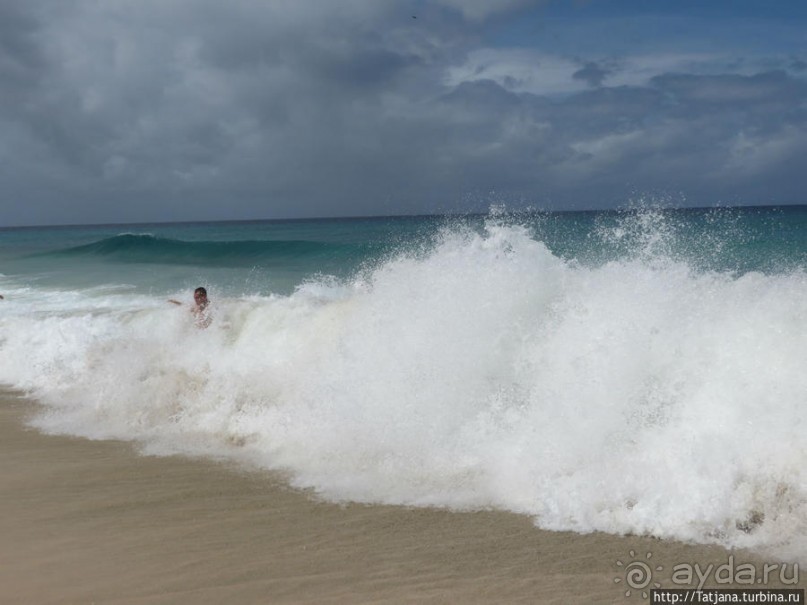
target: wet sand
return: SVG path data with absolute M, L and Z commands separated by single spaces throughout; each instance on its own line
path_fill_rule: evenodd
M 723 549 L 645 538 L 541 531 L 526 517 L 500 512 L 461 513 L 405 507 L 331 504 L 285 487 L 279 478 L 264 473 L 248 472 L 215 461 L 140 456 L 133 444 L 43 435 L 23 424 L 36 409 L 35 404 L 11 393 L 1 392 L 0 405 L 0 602 L 12 604 L 91 604 L 394 603 L 646 603 L 637 590 L 625 597 L 625 571 L 616 562 L 627 563 L 651 551 L 653 564 L 665 567 L 652 578 L 671 588 L 669 569 L 682 562 L 723 565 L 730 554 Z M 736 562 L 763 563 L 746 553 L 737 552 Z

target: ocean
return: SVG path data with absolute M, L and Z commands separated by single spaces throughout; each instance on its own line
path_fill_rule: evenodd
M 456 510 L 497 509 L 527 515 L 543 529 L 646 535 L 807 558 L 807 206 L 693 209 L 633 208 L 609 212 L 511 213 L 496 207 L 484 216 L 410 217 L 0 229 L 0 382 L 27 393 L 44 405 L 31 424 L 45 433 L 136 442 L 147 455 L 181 454 L 227 460 L 282 475 L 289 484 L 335 502 L 398 504 Z M 208 289 L 212 324 L 200 330 L 189 312 L 197 285 Z

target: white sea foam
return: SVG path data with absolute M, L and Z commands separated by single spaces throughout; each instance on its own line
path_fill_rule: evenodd
M 591 268 L 562 261 L 521 227 L 490 223 L 483 235 L 459 229 L 445 232 L 433 249 L 392 258 L 352 282 L 312 281 L 289 296 L 218 300 L 212 327 L 197 331 L 186 310 L 165 305 L 163 301 L 104 293 L 45 296 L 0 316 L 0 380 L 31 391 L 49 407 L 35 424 L 46 431 L 138 440 L 152 453 L 186 452 L 232 456 L 288 473 L 295 486 L 312 488 L 330 499 L 468 508 L 494 507 L 532 515 L 540 527 L 580 531 L 630 532 L 747 547 L 807 559 L 807 371 L 807 278 L 804 273 L 735 275 L 697 271 L 661 255 L 639 254 Z

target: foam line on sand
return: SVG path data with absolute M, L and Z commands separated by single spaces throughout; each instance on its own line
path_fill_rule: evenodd
M 0 395 L 0 584 L 4 603 L 206 604 L 235 603 L 629 603 L 641 595 L 625 597 L 624 564 L 652 552 L 652 562 L 666 568 L 653 577 L 669 588 L 669 569 L 679 562 L 725 564 L 729 553 L 717 547 L 695 546 L 648 538 L 550 532 L 536 529 L 528 517 L 493 511 L 461 513 L 429 509 L 328 503 L 286 487 L 278 477 L 235 469 L 215 461 L 139 455 L 133 444 L 44 435 L 24 425 L 37 404 L 5 390 Z M 746 553 L 734 553 L 737 561 L 759 561 Z

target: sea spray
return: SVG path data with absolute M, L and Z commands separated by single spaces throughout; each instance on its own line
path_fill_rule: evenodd
M 457 508 L 497 508 L 531 515 L 540 527 L 588 532 L 637 533 L 807 556 L 807 450 L 803 437 L 807 421 L 807 331 L 807 278 L 801 268 L 774 272 L 713 270 L 685 251 L 681 227 L 652 212 L 607 217 L 586 238 L 596 239 L 600 257 L 589 253 L 586 262 L 550 251 L 533 227 L 493 216 L 479 227 L 468 223 L 443 229 L 426 245 L 385 255 L 347 278 L 310 277 L 289 295 L 212 296 L 216 321 L 206 330 L 197 330 L 184 309 L 166 306 L 160 298 L 122 293 L 66 293 L 63 309 L 55 296 L 1 318 L 0 380 L 27 389 L 49 407 L 34 423 L 45 431 L 140 441 L 148 452 L 228 456 L 284 472 L 294 486 L 313 489 L 327 499 Z

